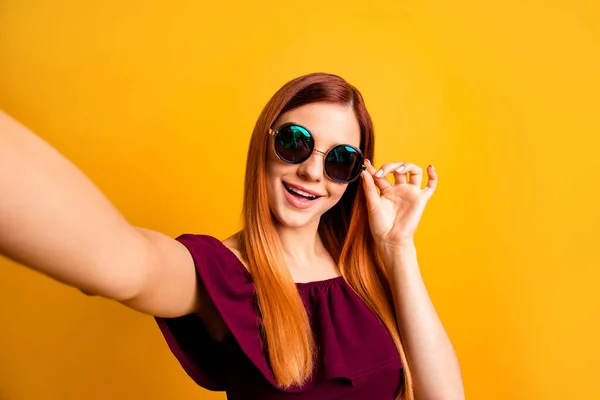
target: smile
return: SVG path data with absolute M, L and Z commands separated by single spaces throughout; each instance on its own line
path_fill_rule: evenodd
M 285 189 L 285 196 L 289 203 L 296 208 L 302 209 L 306 209 L 311 207 L 317 203 L 322 196 L 315 195 L 299 189 L 295 187 L 290 186 L 282 182 L 283 186 Z
M 289 186 L 285 183 L 283 183 L 284 186 L 288 192 L 294 195 L 302 196 L 303 197 L 310 200 L 314 200 L 320 197 L 301 190 L 294 187 Z

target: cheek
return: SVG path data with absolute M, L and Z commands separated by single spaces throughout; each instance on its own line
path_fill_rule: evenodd
M 269 182 L 273 182 L 280 181 L 281 177 L 295 175 L 297 172 L 298 165 L 290 164 L 283 162 L 277 158 L 268 158 L 266 164 L 267 178 Z
M 287 169 L 289 166 L 280 162 L 279 160 L 267 160 L 266 170 L 267 174 L 268 195 L 271 201 L 273 201 L 278 189 L 281 184 L 281 177 L 290 173 Z
M 344 194 L 347 188 L 347 185 L 335 184 L 333 186 L 328 188 L 328 192 L 332 200 L 337 203 L 341 198 Z
M 282 174 L 284 172 L 280 163 L 275 160 L 267 160 L 266 170 L 267 174 L 267 178 L 270 183 L 271 184 L 278 180 Z

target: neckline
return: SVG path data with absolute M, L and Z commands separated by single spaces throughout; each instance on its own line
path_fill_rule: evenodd
M 344 276 L 340 275 L 338 276 L 321 280 L 305 282 L 294 282 L 298 289 L 324 288 L 333 286 L 344 281 L 343 277 Z M 239 258 L 231 249 L 221 242 L 218 238 L 214 238 L 226 251 L 235 261 L 241 269 L 243 274 L 252 282 L 252 276 L 245 266 Z
M 322 280 L 313 281 L 307 282 L 295 282 L 296 286 L 300 289 L 323 288 L 325 288 L 333 286 L 344 281 L 343 276 L 340 275 L 338 276 Z

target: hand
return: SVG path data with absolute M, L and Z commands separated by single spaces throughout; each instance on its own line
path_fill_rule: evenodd
M 414 234 L 423 213 L 425 207 L 434 192 L 437 185 L 437 175 L 432 166 L 427 167 L 428 180 L 426 188 L 421 189 L 423 170 L 414 164 L 403 162 L 390 163 L 383 165 L 379 171 L 374 168 L 370 161 L 366 160 L 366 170 L 362 172 L 362 181 L 367 200 L 369 224 L 376 243 L 378 247 L 391 248 L 408 246 L 414 244 Z M 392 185 L 385 176 L 393 172 L 394 182 Z M 411 174 L 407 183 L 407 173 Z M 382 173 L 377 176 L 377 171 Z M 380 193 L 376 192 L 379 187 Z

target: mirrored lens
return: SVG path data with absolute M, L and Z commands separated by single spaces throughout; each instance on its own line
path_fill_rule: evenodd
M 346 182 L 350 181 L 358 176 L 362 169 L 362 157 L 358 150 L 350 146 L 340 145 L 332 149 L 329 153 L 325 161 L 325 170 L 332 179 L 342 182 Z
M 314 141 L 309 131 L 300 126 L 294 125 L 290 125 L 281 128 L 275 138 L 275 149 L 281 158 L 290 163 L 300 163 L 307 159 L 312 153 L 314 146 Z

